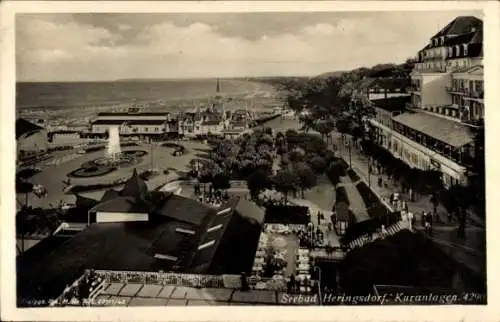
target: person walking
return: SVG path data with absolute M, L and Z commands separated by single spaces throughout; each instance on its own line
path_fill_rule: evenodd
M 409 229 L 412 233 L 413 229 L 413 223 L 414 217 L 413 213 L 409 212 L 408 211 L 407 216 L 409 227 Z

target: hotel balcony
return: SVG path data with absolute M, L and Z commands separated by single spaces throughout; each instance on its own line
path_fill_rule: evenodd
M 446 90 L 450 93 L 456 94 L 469 95 L 469 89 L 465 88 L 456 87 L 452 86 L 448 86 L 447 85 Z
M 484 91 L 471 91 L 467 93 L 467 95 L 466 99 L 472 99 L 482 101 L 484 98 Z

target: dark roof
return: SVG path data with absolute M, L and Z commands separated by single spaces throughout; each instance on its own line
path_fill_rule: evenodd
M 245 200 L 239 196 L 231 199 L 228 203 L 220 207 L 221 210 L 228 208 L 232 210 L 222 215 L 215 215 L 207 226 L 205 231 L 200 237 L 199 246 L 214 240 L 214 244 L 203 249 L 196 251 L 191 264 L 191 268 L 193 272 L 207 272 L 213 274 L 238 274 L 242 272 L 250 273 L 257 248 L 264 216 L 263 212 L 257 205 L 253 206 L 250 201 Z M 219 229 L 209 232 L 208 228 L 222 225 Z
M 115 198 L 105 201 L 99 203 L 99 204 L 92 208 L 92 212 L 110 212 L 133 213 L 150 213 L 150 208 L 147 203 L 132 197 L 119 196 Z
M 148 188 L 144 180 L 140 178 L 138 174 L 136 169 L 134 168 L 132 176 L 126 181 L 124 186 L 120 193 L 121 196 L 131 197 L 138 198 L 145 200 L 149 199 L 149 193 Z
M 219 120 L 207 120 L 209 121 L 205 121 L 201 124 L 204 125 L 216 125 L 220 124 L 221 121 Z
M 18 298 L 54 298 L 60 294 L 65 286 L 71 283 L 82 274 L 85 269 L 145 271 L 172 270 L 210 274 L 237 273 L 251 270 L 261 230 L 261 226 L 257 222 L 262 216 L 246 210 L 252 209 L 245 202 L 241 204 L 239 200 L 235 200 L 222 207 L 236 206 L 237 211 L 232 210 L 226 214 L 218 215 L 208 207 L 183 197 L 172 195 L 164 203 L 172 205 L 161 208 L 168 211 L 161 216 L 154 216 L 155 220 L 147 222 L 130 222 L 93 224 L 89 227 L 42 257 L 36 256 L 21 260 L 18 269 Z M 155 253 L 177 257 L 177 261 L 158 260 L 154 258 Z M 216 244 L 198 251 L 199 244 L 215 239 Z M 187 234 L 175 230 L 179 228 L 191 230 L 196 234 Z M 206 229 L 220 224 L 221 228 L 210 232 Z M 190 218 L 192 223 L 185 221 L 185 215 Z M 193 211 L 199 216 L 192 216 Z
M 469 43 L 470 41 L 473 37 L 475 33 L 473 31 L 472 33 L 462 34 L 454 36 L 452 36 L 448 38 L 444 41 L 444 45 L 446 46 L 450 46 L 464 44 Z
M 452 286 L 454 273 L 456 269 L 454 262 L 450 257 L 435 245 L 433 241 L 421 235 L 404 230 L 382 240 L 377 240 L 349 252 L 341 263 L 339 271 L 341 287 L 348 294 L 364 294 L 373 290 L 373 286 L 378 284 L 446 288 Z
M 39 131 L 43 129 L 43 128 L 22 118 L 20 118 L 16 120 L 16 140 L 20 138 L 22 136 L 26 134 Z
M 402 90 L 400 89 L 405 89 L 410 84 L 410 80 L 407 78 L 378 78 L 376 79 L 371 79 L 371 81 L 366 80 L 367 86 L 368 88 L 377 87 L 381 88 L 386 89 L 389 91 L 397 89 Z
M 473 137 L 470 131 L 469 127 L 457 122 L 428 114 L 426 113 L 404 113 L 397 116 L 393 117 L 393 121 L 397 122 L 441 141 L 454 147 L 459 147 L 467 144 L 473 142 Z
M 477 29 L 482 28 L 482 20 L 479 19 L 473 16 L 460 16 L 456 18 L 443 28 L 436 34 L 432 38 L 443 36 L 455 35 L 467 33 L 472 32 L 473 28 Z
M 187 198 L 177 195 L 171 195 L 161 208 L 157 209 L 157 214 L 179 221 L 184 222 L 195 225 L 199 225 L 203 222 L 204 218 L 213 212 L 213 210 L 207 206 L 195 200 Z
M 234 207 L 235 211 L 237 211 L 239 215 L 260 225 L 264 224 L 265 215 L 265 211 L 256 204 L 250 201 L 243 198 L 238 198 Z
M 90 124 L 95 125 L 120 125 L 124 123 L 128 124 L 129 125 L 161 125 L 165 124 L 166 120 L 162 119 L 156 120 L 113 120 L 99 119 L 94 121 Z
M 176 228 L 182 225 L 176 222 L 165 221 L 154 225 L 146 222 L 110 223 L 93 224 L 62 245 L 52 251 L 49 255 L 35 261 L 23 261 L 22 265 L 18 267 L 18 297 L 37 298 L 54 298 L 58 296 L 66 285 L 70 284 L 87 269 L 147 271 L 155 271 L 166 268 L 158 265 L 163 265 L 167 263 L 159 263 L 154 257 L 155 253 L 165 253 L 176 257 L 178 247 L 186 237 L 191 239 L 190 235 L 175 232 Z
M 116 198 L 120 196 L 120 192 L 113 189 L 108 189 L 104 194 L 101 200 L 101 202 L 107 201 Z
M 391 97 L 387 98 L 377 99 L 371 101 L 374 105 L 376 107 L 386 110 L 390 112 L 400 111 L 404 111 L 405 109 L 405 105 L 410 102 L 410 97 L 408 96 L 402 96 L 398 97 Z

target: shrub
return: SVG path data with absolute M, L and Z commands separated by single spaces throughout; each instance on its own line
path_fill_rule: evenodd
M 349 199 L 346 192 L 344 187 L 337 187 L 336 190 L 336 203 L 343 202 L 347 204 L 349 206 L 350 204 Z
M 356 182 L 360 180 L 360 178 L 358 174 L 352 169 L 349 169 L 347 172 L 348 175 L 353 182 Z

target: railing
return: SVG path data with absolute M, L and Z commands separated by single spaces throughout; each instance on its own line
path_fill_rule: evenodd
M 470 97 L 472 98 L 476 98 L 483 99 L 484 97 L 484 91 L 471 91 L 470 93 Z
M 224 281 L 222 275 L 212 275 L 192 274 L 172 273 L 150 272 L 128 271 L 112 271 L 96 270 L 96 273 L 102 276 L 109 283 L 115 282 L 122 283 L 137 283 L 148 284 L 171 285 L 202 288 L 207 287 L 220 288 L 224 288 Z
M 465 88 L 458 87 L 454 86 L 447 86 L 446 89 L 448 92 L 452 93 L 469 94 L 469 89 Z

